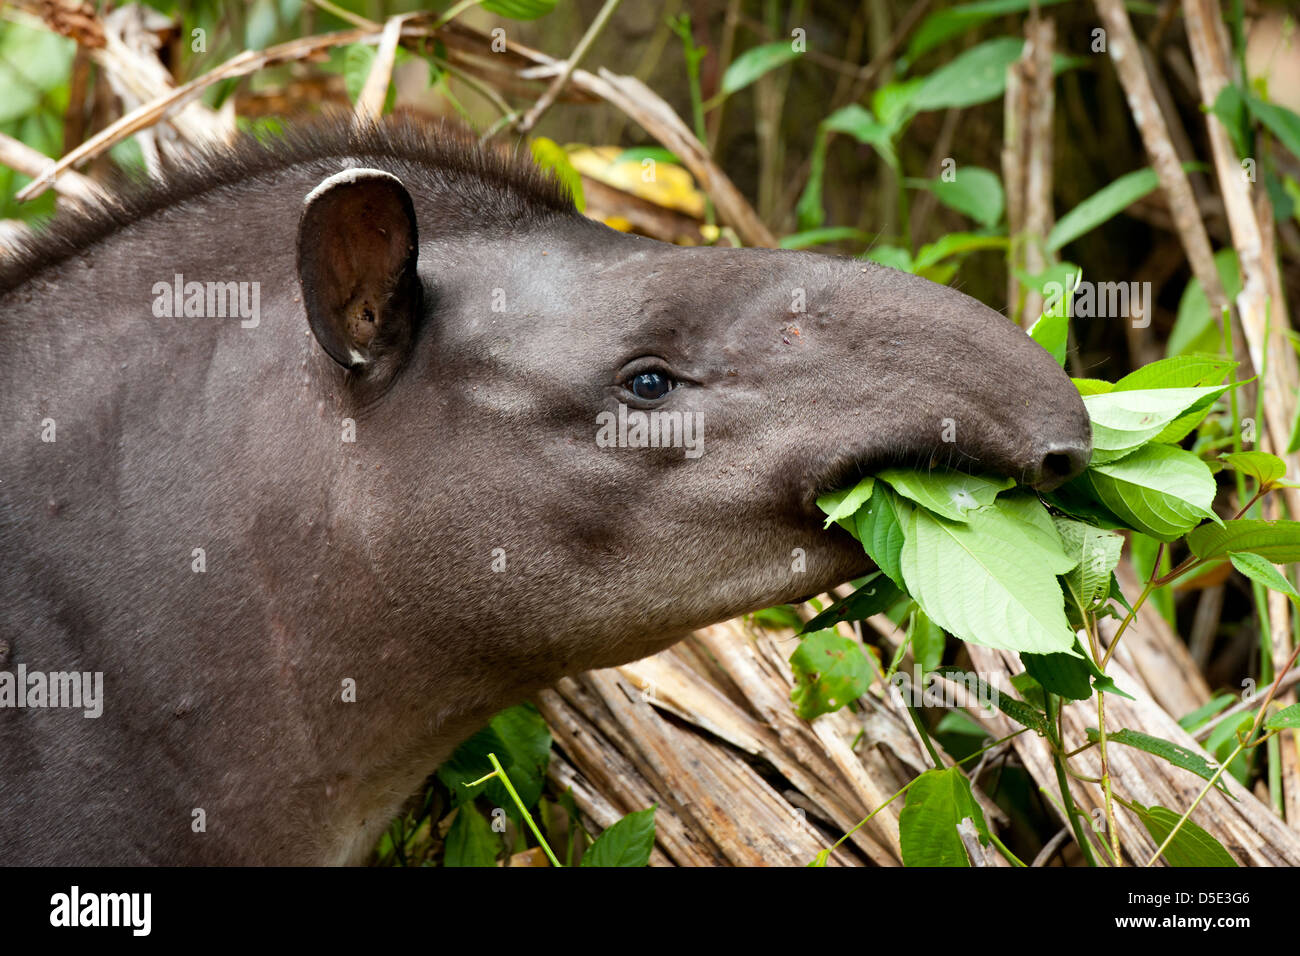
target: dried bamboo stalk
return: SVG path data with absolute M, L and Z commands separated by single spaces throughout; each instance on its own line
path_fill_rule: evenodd
M 1021 238 L 1024 268 L 1031 275 L 1040 275 L 1053 259 L 1046 249 L 1046 240 L 1053 224 L 1052 187 L 1054 84 L 1052 65 L 1055 37 L 1054 20 L 1031 18 L 1026 27 L 1027 42 L 1022 60 L 1010 68 L 1022 72 L 1028 99 L 1027 129 L 1029 144 L 1027 175 L 1024 182 L 1024 232 Z M 1044 299 L 1041 288 L 1026 289 L 1023 322 L 1028 325 L 1036 321 L 1043 311 Z
M 1174 224 L 1193 272 L 1205 292 L 1214 315 L 1221 315 L 1230 305 L 1215 265 L 1207 232 L 1201 219 L 1191 186 L 1174 147 L 1140 53 L 1140 47 L 1122 0 L 1093 0 L 1107 34 L 1107 48 L 1126 96 L 1133 117 L 1167 200 Z M 1249 359 L 1241 335 L 1235 335 L 1237 358 L 1245 364 Z
M 23 143 L 0 132 L 0 163 L 34 179 L 45 176 L 54 164 L 53 160 Z M 92 205 L 99 205 L 108 201 L 108 197 L 94 181 L 74 171 L 68 171 L 54 181 L 53 188 L 61 195 Z
M 379 122 L 391 82 L 397 48 L 401 35 L 403 23 L 410 16 L 394 16 L 387 21 L 383 29 L 373 62 L 355 106 L 355 119 L 358 124 Z
M 1271 224 L 1267 243 L 1251 196 L 1252 188 L 1240 165 L 1229 136 L 1220 119 L 1210 110 L 1225 86 L 1229 85 L 1229 49 L 1217 0 L 1183 0 L 1188 39 L 1200 89 L 1215 168 L 1244 282 L 1236 301 L 1254 369 L 1263 375 L 1265 421 L 1260 430 L 1268 434 L 1274 453 L 1285 453 L 1296 408 L 1296 388 L 1300 381 L 1300 366 L 1287 338 L 1289 323 L 1275 256 L 1264 253 L 1272 248 Z M 1300 516 L 1300 489 L 1283 489 L 1291 514 Z M 1290 455 L 1287 463 L 1291 474 L 1300 474 L 1300 456 Z

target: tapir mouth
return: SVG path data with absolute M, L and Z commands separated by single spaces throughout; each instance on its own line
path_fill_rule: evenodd
M 849 450 L 835 457 L 830 464 L 814 471 L 822 477 L 808 486 L 804 506 L 810 513 L 817 514 L 816 499 L 828 493 L 851 487 L 864 477 L 893 466 L 924 471 L 941 468 L 1014 479 L 1016 483 L 1044 492 L 1053 490 L 1083 471 L 1091 455 L 1091 442 L 1085 447 L 1066 444 L 1052 445 L 1037 457 L 1036 464 L 1020 468 L 1010 467 L 1004 463 L 984 460 L 952 443 L 898 450 L 870 449 Z
M 944 444 L 939 446 L 908 449 L 858 449 L 841 453 L 828 465 L 813 472 L 823 476 L 809 485 L 804 503 L 806 509 L 815 514 L 819 512 L 815 500 L 826 494 L 851 487 L 864 477 L 892 467 L 910 468 L 923 471 L 943 468 L 973 473 L 997 473 L 998 469 L 990 469 L 978 458 L 960 449 L 954 444 Z

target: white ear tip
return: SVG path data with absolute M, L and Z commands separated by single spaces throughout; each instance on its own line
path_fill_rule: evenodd
M 352 167 L 341 171 L 326 178 L 306 195 L 304 205 L 310 204 L 326 192 L 340 185 L 351 185 L 361 180 L 381 178 L 390 180 L 402 186 L 401 180 L 393 174 L 383 170 L 363 167 Z

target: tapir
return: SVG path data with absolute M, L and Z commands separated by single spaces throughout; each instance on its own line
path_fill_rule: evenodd
M 1082 470 L 1091 452 L 1090 425 L 1077 391 L 1053 358 L 1005 316 L 951 288 L 865 261 L 785 250 L 675 246 L 615 231 L 580 214 L 561 185 L 520 155 L 411 118 L 359 127 L 329 120 L 212 150 L 158 181 L 121 186 L 107 205 L 63 211 L 0 264 L 0 397 L 0 861 L 12 864 L 342 864 L 363 862 L 387 824 L 453 748 L 499 711 L 562 677 L 651 655 L 704 625 L 825 590 L 871 569 L 857 542 L 824 522 L 815 499 L 885 465 L 950 465 L 1049 489 Z

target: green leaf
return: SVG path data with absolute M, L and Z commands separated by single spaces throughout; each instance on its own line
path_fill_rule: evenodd
M 808 180 L 796 205 L 796 218 L 798 231 L 810 231 L 821 227 L 825 220 L 826 215 L 822 200 L 823 183 L 825 172 L 826 157 L 829 141 L 829 133 L 824 127 L 820 127 L 809 159 L 810 169 Z
M 1205 560 L 1222 557 L 1230 552 L 1249 552 L 1263 557 L 1276 564 L 1285 564 L 1300 561 L 1300 522 L 1284 520 L 1272 521 L 1241 519 L 1225 521 L 1221 526 L 1206 525 L 1188 534 L 1188 546 L 1196 557 Z
M 1047 525 L 1025 527 L 1025 508 L 1000 501 L 995 505 L 971 511 L 968 524 L 947 521 L 919 508 L 912 511 L 900 562 L 907 590 L 933 620 L 955 637 L 992 647 L 1037 653 L 1071 652 L 1076 639 L 1064 613 L 1063 595 L 1055 577 L 1072 566 L 1040 504 Z
M 912 107 L 917 111 L 965 107 L 989 101 L 1002 95 L 1006 84 L 1007 68 L 1021 56 L 1024 40 L 1012 37 L 1001 37 L 985 41 L 959 55 L 929 75 L 912 97 Z
M 1216 489 L 1214 477 L 1207 466 L 1196 456 L 1173 446 L 1155 444 L 1145 446 L 1116 461 L 1093 466 L 1077 481 L 1089 485 L 1100 502 L 1132 527 L 1165 542 L 1171 542 L 1185 534 L 1206 518 L 1218 521 L 1211 508 Z
M 914 614 L 910 633 L 913 656 L 924 674 L 932 671 L 940 665 L 946 645 L 946 635 L 941 627 L 934 623 L 919 607 Z
M 534 137 L 529 144 L 531 153 L 537 165 L 551 172 L 570 194 L 578 211 L 584 211 L 586 207 L 581 175 L 573 165 L 566 150 L 558 144 L 546 137 Z
M 958 710 L 950 710 L 941 718 L 935 729 L 936 735 L 953 734 L 982 739 L 990 736 L 989 731 L 980 725 L 966 712 Z
M 1276 590 L 1300 602 L 1300 595 L 1274 564 L 1257 554 L 1238 552 L 1229 552 L 1228 557 L 1234 567 L 1245 576 L 1270 589 Z
M 1081 396 L 1106 393 L 1113 390 L 1114 386 L 1112 383 L 1096 379 L 1071 379 Z
M 958 767 L 926 771 L 914 780 L 907 791 L 906 803 L 899 816 L 899 837 L 904 867 L 961 867 L 971 865 L 956 826 L 964 819 L 971 819 L 984 845 L 989 843 L 989 831 L 982 810 L 972 794 L 969 782 Z
M 467 787 L 468 782 L 480 779 L 494 771 L 487 754 L 495 753 L 524 804 L 531 809 L 541 795 L 552 740 L 545 722 L 532 704 L 525 704 L 499 712 L 488 725 L 459 746 L 453 754 L 437 771 L 439 777 L 461 802 L 466 802 L 485 789 L 487 797 L 516 820 L 521 818 L 517 807 L 502 783 L 496 778 L 476 787 Z
M 1068 316 L 1063 312 L 1058 314 L 1045 314 L 1035 321 L 1028 331 L 1029 336 L 1051 354 L 1060 366 L 1064 367 L 1067 355 L 1069 324 Z
M 1237 698 L 1231 694 L 1220 694 L 1201 706 L 1180 718 L 1178 722 L 1181 727 L 1190 733 L 1196 730 L 1220 712 L 1235 702 Z
M 1072 556 L 1077 563 L 1065 576 L 1067 591 L 1076 601 L 1081 611 L 1089 611 L 1099 602 L 1107 599 L 1109 595 L 1111 575 L 1119 561 L 1123 546 L 1123 536 L 1068 518 L 1058 517 L 1053 520 L 1067 554 Z
M 987 235 L 976 233 L 958 232 L 946 234 L 934 242 L 922 246 L 917 253 L 914 264 L 906 271 L 916 271 L 934 266 L 946 258 L 953 256 L 963 257 L 971 252 L 986 249 L 1008 249 L 1009 241 L 1005 236 Z
M 1028 674 L 1032 677 L 1046 690 L 1065 698 L 1073 700 L 1086 700 L 1092 696 L 1091 673 L 1085 660 L 1081 657 L 1058 653 L 1045 655 L 1025 653 L 1020 656 Z
M 1048 236 L 1047 245 L 1048 250 L 1054 252 L 1117 215 L 1133 203 L 1154 191 L 1159 185 L 1158 177 L 1154 170 L 1145 168 L 1124 175 L 1082 201 L 1058 220 Z
M 1284 477 L 1286 472 L 1286 463 L 1281 458 L 1268 453 L 1257 451 L 1247 451 L 1245 452 L 1236 452 L 1221 456 L 1227 467 L 1253 478 L 1262 487 L 1267 486 Z
M 866 259 L 900 271 L 914 273 L 915 267 L 910 253 L 903 248 L 886 244 L 881 244 L 875 246 L 864 255 Z
M 1250 136 L 1249 114 L 1245 98 L 1241 89 L 1229 83 L 1222 88 L 1210 111 L 1220 120 L 1228 133 L 1238 156 L 1245 156 L 1249 152 L 1248 143 Z
M 873 93 L 871 104 L 872 111 L 877 120 L 887 128 L 892 138 L 896 137 L 915 114 L 912 102 L 916 92 L 925 82 L 925 77 L 919 77 L 904 81 L 884 84 Z
M 640 146 L 629 148 L 620 153 L 611 161 L 610 165 L 615 166 L 625 163 L 641 164 L 644 159 L 651 159 L 656 163 L 664 163 L 681 166 L 682 162 L 679 157 L 670 150 L 660 146 Z
M 805 634 L 834 627 L 837 623 L 863 620 L 888 609 L 903 596 L 902 591 L 882 572 L 875 572 L 852 593 L 836 602 L 806 623 L 796 626 Z
M 1264 724 L 1265 728 L 1271 730 L 1300 729 L 1300 704 L 1294 704 L 1280 710 L 1267 718 Z
M 1035 0 L 982 0 L 932 12 L 925 18 L 911 36 L 905 57 L 909 63 L 914 63 L 921 55 L 952 37 L 968 33 L 987 20 L 1008 14 L 1026 11 L 1035 4 Z M 1061 3 L 1066 0 L 1037 0 L 1036 5 L 1041 8 Z
M 874 476 L 865 476 L 850 490 L 840 497 L 838 492 L 818 498 L 817 503 L 827 514 L 823 528 L 828 528 L 832 522 L 850 519 L 871 496 L 875 481 Z
M 1179 303 L 1177 317 L 1166 346 L 1168 356 L 1173 356 L 1196 351 L 1217 352 L 1222 349 L 1223 337 L 1219 323 L 1221 316 L 1212 314 L 1208 299 L 1198 279 L 1192 278 L 1185 287 Z M 1242 286 L 1235 250 L 1230 247 L 1215 253 L 1214 260 L 1228 301 L 1234 301 L 1241 290 Z
M 1190 427 L 1194 427 L 1228 386 L 1221 385 L 1201 388 L 1163 388 L 1128 390 L 1116 389 L 1106 393 L 1085 396 L 1083 400 L 1092 422 L 1094 452 L 1093 465 L 1121 456 L 1097 453 L 1126 452 L 1150 441 L 1164 441 L 1165 432 L 1176 422 L 1192 412 L 1199 413 Z
M 747 50 L 739 56 L 729 65 L 724 74 L 721 85 L 721 92 L 726 95 L 730 95 L 748 86 L 767 73 L 787 63 L 800 55 L 791 41 L 786 40 L 764 44 Z
M 897 492 L 937 514 L 955 521 L 966 521 L 970 512 L 992 503 L 998 493 L 1013 486 L 1014 482 L 1011 478 L 999 479 L 972 475 L 954 470 L 940 469 L 925 471 L 897 468 L 890 468 L 878 472 L 876 477 L 890 484 Z
M 875 119 L 869 111 L 856 104 L 850 104 L 837 110 L 822 121 L 822 127 L 825 131 L 843 133 L 852 136 L 863 144 L 872 146 L 893 169 L 898 170 L 898 160 L 894 148 L 890 129 Z
M 530 20 L 539 18 L 551 12 L 557 4 L 559 0 L 482 0 L 481 5 L 482 9 L 509 19 L 522 20 Z
M 657 808 L 657 804 L 646 809 L 628 814 L 603 831 L 583 854 L 580 867 L 643 867 L 647 865 L 655 843 L 655 828 L 654 815 Z
M 1048 730 L 1045 715 L 1027 703 L 1000 691 L 974 674 L 954 665 L 945 665 L 934 668 L 935 672 L 947 676 L 971 689 L 980 702 L 989 701 L 1010 719 L 1046 737 Z
M 835 711 L 865 693 L 871 682 L 871 669 L 862 649 L 854 640 L 841 636 L 833 630 L 828 629 L 805 635 L 790 660 L 797 684 L 791 691 L 791 699 L 799 716 L 810 721 L 823 714 Z
M 964 166 L 956 169 L 951 182 L 940 177 L 925 182 L 924 186 L 943 204 L 975 220 L 987 228 L 991 228 L 999 222 L 1003 213 L 1005 200 L 1002 185 L 998 176 L 990 170 L 976 166 Z
M 1131 747 L 1160 758 L 1175 766 L 1188 771 L 1208 781 L 1214 777 L 1218 769 L 1204 753 L 1197 752 L 1164 739 L 1141 732 L 1127 729 L 1107 732 L 1107 744 L 1119 744 Z M 1086 731 L 1089 741 L 1096 742 L 1100 739 L 1097 729 L 1089 727 Z M 1220 778 L 1216 785 L 1227 793 L 1226 787 Z
M 1281 105 L 1267 103 L 1254 96 L 1248 96 L 1245 101 L 1249 111 L 1264 125 L 1293 156 L 1300 159 L 1300 115 Z
M 1212 355 L 1185 354 L 1154 361 L 1121 378 L 1113 387 L 1113 391 L 1126 391 L 1174 388 L 1193 388 L 1220 384 L 1224 378 L 1236 365 L 1236 361 Z
M 887 484 L 881 483 L 875 490 L 868 506 L 858 511 L 856 517 L 856 535 L 868 555 L 895 584 L 902 587 L 903 581 L 900 564 L 900 557 L 905 539 L 905 528 L 912 510 L 911 505 L 897 495 Z
M 344 47 L 343 72 L 346 92 L 350 101 L 355 104 L 364 86 L 376 56 L 376 48 L 369 45 L 357 43 Z
M 1170 867 L 1237 867 L 1237 863 L 1219 841 L 1188 818 L 1182 825 L 1161 856 Z M 1128 805 L 1139 818 L 1156 844 L 1162 845 L 1181 818 L 1181 814 L 1160 806 L 1146 807 L 1136 803 Z
M 446 838 L 443 865 L 447 867 L 491 867 L 496 865 L 496 856 L 501 847 L 501 841 L 493 831 L 489 822 L 469 801 L 458 808 Z

